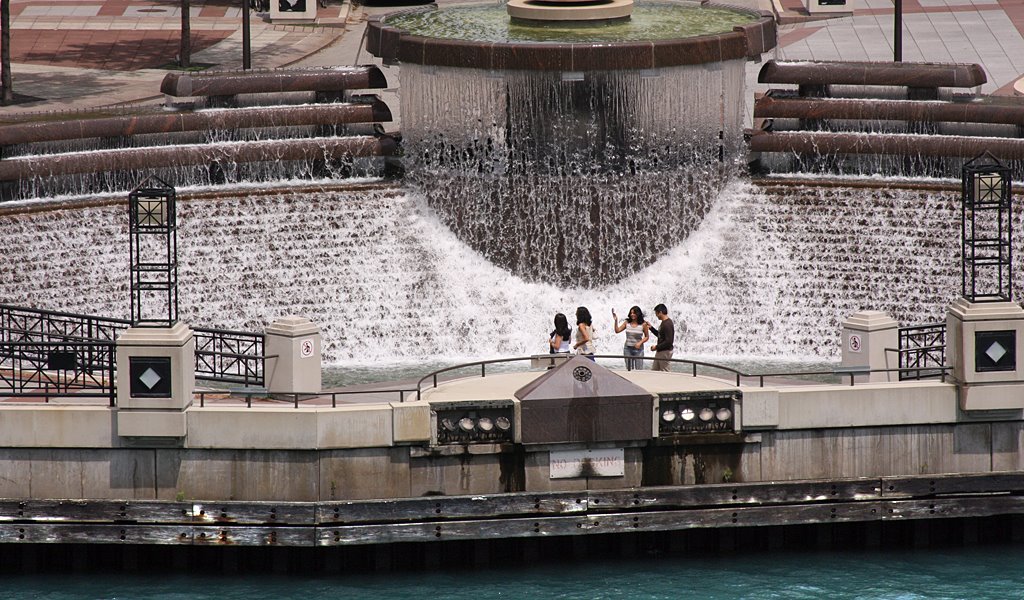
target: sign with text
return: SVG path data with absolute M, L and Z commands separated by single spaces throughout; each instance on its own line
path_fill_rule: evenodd
M 550 479 L 589 477 L 624 477 L 624 449 L 620 448 L 613 449 L 565 451 L 551 451 L 549 455 Z

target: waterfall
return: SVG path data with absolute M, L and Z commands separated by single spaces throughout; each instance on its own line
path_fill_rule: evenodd
M 308 317 L 323 328 L 325 362 L 348 366 L 449 361 L 526 355 L 544 351 L 554 312 L 572 315 L 577 306 L 586 305 L 594 315 L 599 353 L 621 353 L 623 337 L 612 332 L 611 308 L 623 316 L 634 303 L 648 311 L 662 301 L 688 332 L 678 337 L 679 354 L 725 360 L 744 358 L 830 360 L 839 356 L 839 322 L 852 312 L 865 309 L 884 310 L 904 324 L 939 320 L 959 291 L 959 193 L 907 190 L 882 184 L 874 188 L 773 185 L 734 181 L 718 194 L 701 224 L 685 239 L 668 248 L 657 261 L 608 285 L 587 287 L 527 281 L 493 264 L 446 229 L 423 197 L 392 188 L 304 191 L 287 189 L 251 194 L 243 190 L 220 190 L 216 199 L 179 191 L 180 320 L 198 326 L 256 330 L 288 313 Z M 0 303 L 119 317 L 128 316 L 127 209 L 119 205 L 0 215 Z

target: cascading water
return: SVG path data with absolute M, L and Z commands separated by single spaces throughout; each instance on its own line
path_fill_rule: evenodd
M 661 259 L 613 284 L 588 287 L 529 282 L 494 265 L 443 227 L 422 197 L 391 189 L 309 192 L 223 192 L 224 198 L 179 201 L 180 318 L 189 324 L 255 330 L 286 314 L 305 315 L 323 328 L 325 361 L 348 366 L 449 361 L 544 353 L 553 314 L 585 305 L 594 313 L 599 353 L 620 353 L 623 339 L 612 332 L 610 310 L 615 307 L 621 317 L 633 303 L 647 310 L 662 301 L 689 330 L 679 338 L 680 354 L 726 360 L 741 357 L 824 360 L 837 357 L 840 320 L 863 308 L 886 311 L 903 324 L 940 320 L 948 303 L 960 294 L 958 192 L 818 186 L 756 185 L 736 181 L 718 196 L 701 225 L 686 239 L 671 245 Z M 0 303 L 121 317 L 128 315 L 126 213 L 121 204 L 105 207 L 0 216 L 0 253 L 5 257 L 0 274 Z M 1019 235 L 1014 252 L 1024 252 Z
M 702 220 L 722 186 L 738 172 L 743 116 L 743 60 L 651 70 L 608 71 L 567 76 L 560 72 L 511 71 L 503 72 L 403 65 L 403 86 L 418 92 L 402 96 L 403 129 L 410 181 L 448 228 L 491 261 L 529 280 L 588 286 L 619 281 L 663 256 L 673 240 L 683 240 Z M 458 102 L 465 110 L 451 111 L 452 102 Z

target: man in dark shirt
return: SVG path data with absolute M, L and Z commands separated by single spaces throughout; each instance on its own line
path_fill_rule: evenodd
M 653 363 L 653 370 L 658 371 L 669 371 L 670 359 L 672 358 L 674 345 L 674 323 L 668 315 L 667 308 L 664 304 L 658 304 L 654 309 L 655 315 L 661 322 L 659 327 L 650 326 L 649 331 L 659 338 L 657 344 L 651 346 L 651 350 L 655 352 L 655 357 Z

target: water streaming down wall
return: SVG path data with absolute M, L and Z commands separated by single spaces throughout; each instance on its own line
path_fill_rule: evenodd
M 323 327 L 325 360 L 345 366 L 449 361 L 543 353 L 553 314 L 587 305 L 594 315 L 599 353 L 620 353 L 623 337 L 612 332 L 611 308 L 623 315 L 633 303 L 648 311 L 661 301 L 689 330 L 680 337 L 681 354 L 727 360 L 739 357 L 815 360 L 837 358 L 840 320 L 857 309 L 885 310 L 904 324 L 943 319 L 946 305 L 959 294 L 959 202 L 957 193 L 901 190 L 882 183 L 877 189 L 755 185 L 734 181 L 716 200 L 703 223 L 686 239 L 668 247 L 663 258 L 611 285 L 589 287 L 531 283 L 492 264 L 445 229 L 422 197 L 393 190 L 257 193 L 235 192 L 217 200 L 183 200 L 179 206 L 180 296 L 182 321 L 198 325 L 258 330 L 284 314 L 304 315 Z M 122 206 L 0 216 L 0 303 L 123 317 L 128 314 L 126 214 Z M 1014 252 L 1023 252 L 1018 236 Z M 1019 277 L 1014 294 L 1021 298 Z
M 409 180 L 452 232 L 491 261 L 526 279 L 569 285 L 594 286 L 621 280 L 665 255 L 674 240 L 682 240 L 700 223 L 721 187 L 735 175 L 742 145 L 744 60 L 641 70 L 571 72 L 513 70 L 497 71 L 402 64 L 402 88 L 401 109 Z

